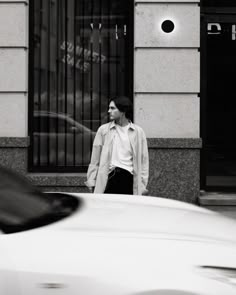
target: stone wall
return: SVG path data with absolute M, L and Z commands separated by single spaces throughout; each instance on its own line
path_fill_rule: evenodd
M 199 194 L 200 186 L 200 155 L 201 141 L 199 137 L 200 117 L 200 100 L 199 96 L 200 88 L 200 12 L 199 1 L 189 0 L 182 1 L 168 0 L 151 0 L 135 0 L 134 43 L 134 121 L 143 127 L 149 140 L 150 164 L 150 175 L 149 190 L 151 195 L 156 196 L 181 200 L 195 203 Z
M 0 83 L 0 164 L 10 168 L 21 173 L 26 173 L 27 169 L 27 150 L 29 145 L 28 132 L 28 1 L 4 1 L 0 0 Z

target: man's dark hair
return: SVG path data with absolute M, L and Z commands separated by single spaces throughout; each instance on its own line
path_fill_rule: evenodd
M 133 112 L 133 107 L 132 103 L 128 97 L 124 96 L 118 96 L 118 97 L 111 98 L 109 102 L 113 101 L 120 112 L 124 112 L 126 117 L 127 118 L 131 120 L 132 120 Z

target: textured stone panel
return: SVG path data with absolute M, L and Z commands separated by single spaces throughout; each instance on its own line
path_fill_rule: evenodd
M 84 182 L 86 181 L 86 177 L 85 174 L 80 173 L 74 174 L 76 173 L 66 174 L 60 174 L 52 173 L 47 174 L 43 173 L 44 174 L 33 173 L 29 173 L 28 176 L 30 180 L 40 186 L 51 186 L 68 187 L 85 186 Z
M 2 166 L 10 169 L 22 175 L 25 175 L 27 170 L 27 149 L 25 148 L 0 148 L 0 166 Z
M 5 147 L 9 148 L 12 147 L 18 147 L 16 148 L 23 147 L 28 147 L 30 143 L 30 138 L 28 137 L 0 137 L 0 148 Z
M 149 149 L 150 167 L 150 175 L 148 187 L 149 195 L 154 196 L 179 200 L 192 203 L 196 203 L 199 195 L 200 187 L 200 150 L 194 149 Z
M 134 117 L 137 124 L 143 127 L 146 133 L 147 137 L 166 138 L 199 138 L 200 112 L 200 105 L 199 99 L 196 95 L 186 94 L 173 95 L 157 94 L 136 94 L 135 99 Z
M 65 192 L 72 192 L 83 193 L 81 192 L 87 193 L 89 192 L 87 188 L 84 183 L 86 181 L 86 177 L 85 174 L 81 173 L 77 174 L 75 173 L 67 174 L 61 175 L 63 174 L 54 174 L 56 173 L 48 174 L 28 173 L 27 176 L 31 183 L 39 187 L 41 191 L 42 190 L 44 191 Z
M 154 3 L 149 5 L 141 4 L 135 6 L 135 47 L 200 47 L 200 8 L 198 5 L 178 4 L 158 4 Z M 173 31 L 169 33 L 164 32 L 161 27 L 164 20 L 171 20 L 175 26 Z
M 23 4 L 22 5 L 16 4 L 1 4 L 0 2 L 0 46 L 28 46 L 27 35 L 27 24 L 26 26 L 27 18 L 27 6 Z
M 0 49 L 0 78 L 1 76 L 0 83 L 0 91 L 9 91 L 9 92 L 13 91 L 17 92 L 18 91 L 27 91 L 27 51 L 23 49 Z
M 198 93 L 200 90 L 200 55 L 198 51 L 193 49 L 137 49 L 135 52 L 135 69 L 134 73 L 135 81 L 135 92 L 186 92 Z
M 202 148 L 202 139 L 200 138 L 147 138 L 149 148 L 156 148 L 161 149 L 161 148 L 165 149 L 169 148 L 170 149 L 180 148 L 185 149 L 198 149 Z
M 1 93 L 0 96 L 0 137 L 26 137 L 28 132 L 27 123 L 27 119 L 28 115 L 27 110 L 27 96 L 24 94 L 11 94 Z

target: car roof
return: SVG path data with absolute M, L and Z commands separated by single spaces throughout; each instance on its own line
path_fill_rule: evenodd
M 71 123 L 72 124 L 79 125 L 79 127 L 88 132 L 95 133 L 94 131 L 85 126 L 79 122 L 73 119 L 70 114 L 51 112 L 46 111 L 42 110 L 44 111 L 34 111 L 34 115 L 35 117 L 40 116 L 48 117 L 48 114 L 51 117 L 60 118 L 64 119 Z

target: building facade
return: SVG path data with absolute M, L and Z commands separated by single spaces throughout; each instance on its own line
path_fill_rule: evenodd
M 45 0 L 13 1 L 0 1 L 0 99 L 0 164 L 24 174 L 36 185 L 45 190 L 87 192 L 84 184 L 87 166 L 90 158 L 92 142 L 97 128 L 108 120 L 107 109 L 109 98 L 118 95 L 128 95 L 134 104 L 133 121 L 143 127 L 148 139 L 150 162 L 150 178 L 148 187 L 150 195 L 196 203 L 200 190 L 235 189 L 234 181 L 236 170 L 234 151 L 234 71 L 236 28 L 236 6 L 233 1 L 189 0 L 135 0 L 131 1 L 117 0 Z

